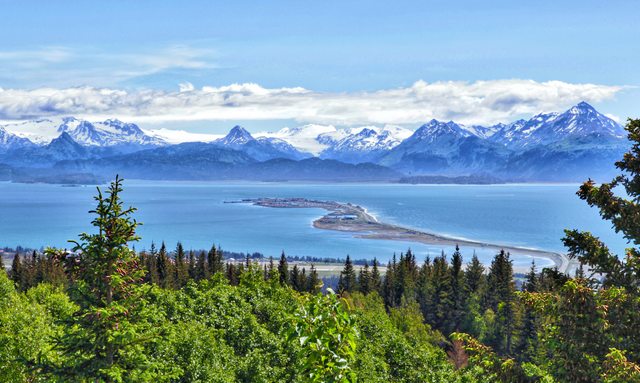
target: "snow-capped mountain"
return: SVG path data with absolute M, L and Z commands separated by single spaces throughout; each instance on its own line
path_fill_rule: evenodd
M 63 117 L 65 118 L 42 119 L 5 125 L 4 129 L 19 137 L 25 138 L 38 145 L 46 145 L 63 133 L 67 133 L 74 141 L 84 146 L 110 147 L 119 146 L 131 146 L 140 147 L 166 145 L 165 141 L 157 137 L 148 135 L 135 124 L 122 122 L 116 119 L 111 119 L 101 122 L 92 122 L 72 117 Z
M 243 146 L 249 142 L 255 141 L 255 138 L 244 128 L 240 126 L 234 126 L 225 137 L 222 138 L 215 141 L 215 143 L 233 148 L 239 147 Z
M 318 155 L 329 146 L 328 140 L 319 139 L 322 137 L 331 137 L 331 143 L 336 138 L 342 134 L 346 135 L 346 132 L 337 129 L 331 125 L 325 125 L 310 124 L 299 127 L 292 128 L 286 127 L 274 132 L 264 132 L 256 133 L 256 137 L 278 138 L 288 143 L 301 151 L 313 154 Z
M 147 135 L 135 124 L 131 123 L 125 123 L 116 119 L 109 119 L 105 121 L 93 123 L 88 121 L 72 118 L 66 118 L 64 123 L 58 127 L 58 133 L 66 132 L 78 143 L 85 146 L 93 146 L 106 147 L 122 145 L 159 146 L 167 143 L 158 138 Z
M 244 152 L 257 160 L 263 161 L 276 158 L 283 158 L 296 160 L 311 157 L 309 153 L 302 152 L 283 140 L 273 137 L 261 137 L 255 138 L 247 130 L 240 126 L 234 126 L 225 137 L 213 141 L 213 144 L 226 148 L 237 150 Z
M 6 130 L 0 125 L 0 152 L 8 151 L 8 150 L 20 148 L 28 147 L 33 145 L 33 143 L 27 139 L 16 135 L 11 133 Z
M 374 127 L 370 126 L 342 129 L 329 125 L 310 125 L 294 128 L 284 128 L 276 132 L 252 133 L 237 125 L 227 135 L 215 139 L 214 135 L 184 134 L 177 130 L 165 131 L 164 136 L 173 138 L 167 142 L 155 131 L 144 131 L 136 125 L 110 119 L 102 122 L 91 122 L 71 117 L 34 120 L 0 126 L 0 161 L 16 169 L 30 168 L 87 171 L 83 166 L 95 166 L 110 157 L 111 171 L 134 166 L 143 175 L 145 166 L 152 168 L 151 161 L 160 161 L 177 174 L 183 169 L 196 177 L 210 179 L 216 174 L 231 176 L 222 168 L 230 166 L 231 162 L 218 160 L 222 157 L 236 159 L 242 163 L 242 171 L 268 171 L 277 174 L 276 169 L 303 169 L 301 162 L 315 155 L 317 161 L 304 161 L 315 170 L 334 167 L 347 171 L 356 171 L 352 164 L 372 162 L 378 171 L 402 172 L 407 175 L 464 175 L 484 173 L 510 180 L 552 180 L 557 181 L 580 180 L 590 176 L 605 178 L 614 172 L 612 164 L 629 148 L 625 130 L 621 126 L 586 103 L 582 102 L 562 113 L 541 113 L 529 119 L 485 127 L 432 120 L 412 131 L 396 126 Z M 210 141 L 210 143 L 194 142 L 176 145 L 172 143 L 190 141 Z M 142 149 L 152 149 L 153 153 L 137 153 Z
M 400 127 L 390 126 L 385 128 L 369 127 L 365 127 L 348 131 L 342 130 L 342 135 L 334 134 L 332 135 L 324 134 L 318 137 L 318 140 L 329 146 L 320 154 L 320 158 L 329 158 L 351 163 L 359 163 L 373 161 L 383 153 L 397 146 L 405 139 L 411 135 L 411 131 Z
M 402 127 L 394 126 L 377 127 L 373 126 L 366 126 L 354 128 L 338 129 L 331 125 L 322 125 L 311 124 L 294 128 L 284 128 L 276 132 L 266 132 L 256 133 L 257 137 L 277 138 L 286 142 L 300 151 L 312 154 L 322 158 L 333 159 L 354 163 L 366 162 L 372 160 L 381 152 L 392 148 L 400 144 L 403 140 L 411 135 L 411 131 Z
M 470 174 L 485 168 L 494 168 L 503 161 L 508 154 L 507 150 L 475 134 L 475 130 L 471 130 L 452 121 L 444 122 L 433 119 L 419 128 L 399 145 L 388 151 L 379 159 L 378 163 L 408 172 L 432 174 L 447 172 L 451 174 Z
M 528 121 L 520 120 L 505 126 L 491 137 L 492 141 L 497 142 L 509 147 L 522 148 L 528 148 L 538 145 L 544 145 L 562 141 L 591 136 L 602 137 L 613 139 L 623 139 L 626 135 L 624 128 L 608 117 L 596 111 L 592 106 L 585 102 L 581 102 L 563 113 L 542 113 L 535 116 Z

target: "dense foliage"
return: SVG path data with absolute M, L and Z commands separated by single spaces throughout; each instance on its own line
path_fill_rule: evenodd
M 616 166 L 623 172 L 610 183 L 597 185 L 588 180 L 577 194 L 602 214 L 631 244 L 624 257 L 617 257 L 592 234 L 569 230 L 564 239 L 570 256 L 581 263 L 572 277 L 553 269 L 536 270 L 533 264 L 529 273 L 516 281 L 509 254 L 501 250 L 486 269 L 474 255 L 466 265 L 460 250 L 420 262 L 411 250 L 394 257 L 383 272 L 377 260 L 356 267 L 348 256 L 337 283 L 338 295 L 329 289 L 322 292 L 323 282 L 313 266 L 308 270 L 295 263 L 291 267 L 284 253 L 278 262 L 224 262 L 222 250 L 213 246 L 209 251 L 186 252 L 180 243 L 172 252 L 163 245 L 137 254 L 131 248 L 138 223 L 131 217 L 135 209 L 122 207 L 120 179 L 114 181 L 106 194 L 97 193 L 93 234 L 81 234 L 72 252 L 56 250 L 15 256 L 8 275 L 0 271 L 0 382 L 19 382 L 497 382 L 640 382 L 640 141 L 640 120 L 631 120 L 627 128 L 634 146 Z

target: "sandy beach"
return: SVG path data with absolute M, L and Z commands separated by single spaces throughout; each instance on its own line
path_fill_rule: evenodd
M 482 242 L 468 239 L 462 239 L 444 236 L 432 233 L 381 222 L 374 216 L 368 213 L 366 209 L 360 206 L 349 203 L 342 203 L 334 201 L 324 201 L 301 198 L 259 198 L 257 199 L 245 199 L 238 201 L 233 201 L 229 203 L 248 203 L 258 206 L 274 208 L 320 208 L 326 210 L 327 214 L 313 221 L 313 226 L 318 229 L 331 230 L 351 233 L 356 237 L 360 238 L 403 241 L 408 242 L 415 242 L 432 245 L 453 246 L 467 246 L 498 251 L 505 250 L 513 256 L 522 255 L 543 258 L 551 260 L 561 272 L 571 272 L 576 268 L 576 263 L 563 254 L 544 250 Z M 519 270 L 515 272 L 523 272 L 527 269 Z

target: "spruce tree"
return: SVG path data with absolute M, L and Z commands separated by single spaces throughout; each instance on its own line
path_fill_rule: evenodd
M 344 267 L 340 275 L 338 290 L 341 292 L 353 292 L 356 288 L 356 275 L 355 270 L 348 254 L 345 261 Z
M 452 324 L 453 302 L 451 284 L 451 274 L 446 257 L 443 253 L 441 256 L 435 258 L 433 262 L 433 267 L 431 275 L 431 288 L 432 292 L 431 301 L 427 310 L 426 317 L 427 321 L 440 331 L 447 332 L 452 328 Z
M 593 273 L 601 273 L 604 277 L 604 287 L 610 286 L 623 287 L 634 293 L 640 292 L 640 134 L 640 119 L 629 119 L 626 128 L 628 132 L 628 138 L 632 145 L 630 150 L 615 165 L 622 172 L 610 182 L 597 186 L 595 182 L 590 179 L 581 186 L 577 194 L 591 206 L 598 209 L 602 218 L 611 222 L 615 231 L 622 234 L 632 245 L 626 249 L 625 256 L 613 254 L 605 244 L 589 232 L 582 232 L 575 230 L 565 230 L 566 236 L 563 241 L 571 258 L 576 258 L 590 268 Z M 617 193 L 616 188 L 622 189 L 624 193 Z
M 90 212 L 96 216 L 92 223 L 97 229 L 95 234 L 81 233 L 78 241 L 74 241 L 73 251 L 80 255 L 73 271 L 77 278 L 70 292 L 72 298 L 78 306 L 78 310 L 69 320 L 57 347 L 66 356 L 58 360 L 61 364 L 47 365 L 43 370 L 56 376 L 57 381 L 89 381 L 112 382 L 146 380 L 154 380 L 160 373 L 164 364 L 155 362 L 144 353 L 145 345 L 158 339 L 154 326 L 147 321 L 146 307 L 143 291 L 139 286 L 145 274 L 140 266 L 136 254 L 128 248 L 128 243 L 139 240 L 135 233 L 138 223 L 131 216 L 135 209 L 123 207 L 120 197 L 123 181 L 117 177 L 104 196 L 98 187 L 98 194 L 95 198 L 98 206 Z
M 160 250 L 158 254 L 157 261 L 157 267 L 159 279 L 160 286 L 164 288 L 170 288 L 174 286 L 174 270 L 173 265 L 169 256 L 167 252 L 165 243 L 162 242 Z
M 279 279 L 281 285 L 285 285 L 289 284 L 289 272 L 287 259 L 285 254 L 283 250 L 281 255 L 278 267 Z
M 485 282 L 485 278 L 484 274 L 485 270 L 484 266 L 481 264 L 477 256 L 474 251 L 474 253 L 470 263 L 467 266 L 465 273 L 465 286 L 468 293 L 471 294 L 479 293 L 483 287 Z
M 381 288 L 382 282 L 382 280 L 380 272 L 378 267 L 379 265 L 377 258 L 374 257 L 372 264 L 371 277 L 371 290 L 376 292 L 380 294 L 382 294 Z
M 492 262 L 487 279 L 486 305 L 494 312 L 496 319 L 495 331 L 493 339 L 490 342 L 496 351 L 503 354 L 509 354 L 512 350 L 512 339 L 515 328 L 515 285 L 513 279 L 513 269 L 509 254 L 502 249 L 495 257 Z
M 289 276 L 289 283 L 288 283 L 294 290 L 299 291 L 300 291 L 300 287 L 298 283 L 300 279 L 299 273 L 300 275 L 300 271 L 297 264 L 294 264 Z
M 154 284 L 160 285 L 160 278 L 158 274 L 157 255 L 157 250 L 154 242 L 152 241 L 149 254 L 147 254 L 147 261 L 146 265 L 147 273 L 145 280 Z
M 321 290 L 322 286 L 322 281 L 319 277 L 315 267 L 312 263 L 310 270 L 309 276 L 307 279 L 307 291 L 313 294 L 316 294 Z
M 272 280 L 278 280 L 278 276 L 276 267 L 275 266 L 274 261 L 272 256 L 270 256 L 267 271 L 267 279 Z
M 16 252 L 13 259 L 12 264 L 10 275 L 11 279 L 19 290 L 23 290 L 23 278 L 24 280 L 23 272 L 24 274 L 20 253 Z
M 238 278 L 237 280 L 238 274 L 237 269 L 235 264 L 231 262 L 228 262 L 226 266 L 226 276 L 228 280 L 231 285 L 237 285 L 238 283 Z
M 189 257 L 188 270 L 190 279 L 195 280 L 197 276 L 197 264 L 195 252 L 191 249 L 189 252 Z
M 418 288 L 418 302 L 424 318 L 430 323 L 432 323 L 433 318 L 429 318 L 428 316 L 432 309 L 433 293 L 432 273 L 433 269 L 429 255 L 427 256 L 419 271 L 417 284 Z
M 189 277 L 189 266 L 187 262 L 186 262 L 184 249 L 181 243 L 179 241 L 176 246 L 175 257 L 175 286 L 178 288 L 185 286 L 188 281 Z
M 392 261 L 388 263 L 387 268 L 383 282 L 382 290 L 383 294 L 383 298 L 386 306 L 391 307 L 396 307 L 399 303 L 399 297 L 396 296 L 396 272 L 397 268 L 396 253 L 393 254 Z
M 212 275 L 216 273 L 224 271 L 224 265 L 222 251 L 216 248 L 213 244 L 207 255 L 207 259 L 210 273 Z
M 538 316 L 534 308 L 530 303 L 524 302 L 524 310 L 522 324 L 520 330 L 518 343 L 515 350 L 519 360 L 527 362 L 531 362 L 537 353 L 538 345 Z M 537 277 L 535 265 L 535 261 L 533 261 L 529 272 L 527 275 L 522 287 L 523 292 L 530 293 L 535 293 L 538 291 L 537 282 Z
M 458 246 L 456 245 L 455 251 L 452 255 L 451 266 L 451 283 L 452 305 L 452 311 L 451 316 L 452 322 L 449 328 L 449 332 L 459 331 L 465 316 L 466 308 L 466 297 L 464 274 L 462 270 L 462 264 L 463 260 Z
M 303 267 L 301 272 L 299 273 L 296 285 L 297 285 L 298 289 L 298 291 L 302 292 L 307 291 L 307 280 L 306 269 L 307 268 Z
M 366 260 L 364 266 L 359 270 L 358 281 L 358 288 L 360 292 L 366 295 L 372 291 L 372 287 L 371 274 L 369 270 L 369 266 Z
M 195 278 L 196 280 L 200 280 L 207 279 L 209 276 L 209 268 L 207 262 L 207 255 L 205 251 L 201 251 L 197 259 L 195 274 Z

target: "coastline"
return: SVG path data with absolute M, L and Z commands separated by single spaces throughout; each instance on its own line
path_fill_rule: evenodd
M 342 203 L 334 201 L 328 201 L 312 200 L 304 198 L 259 198 L 255 199 L 245 199 L 238 201 L 229 201 L 225 203 L 245 203 L 263 207 L 278 208 L 320 208 L 326 210 L 327 214 L 313 221 L 312 226 L 318 229 L 338 231 L 351 233 L 354 237 L 359 238 L 402 241 L 407 242 L 416 242 L 430 245 L 455 246 L 468 246 L 497 251 L 504 250 L 513 255 L 523 255 L 544 258 L 550 260 L 562 272 L 571 272 L 576 266 L 575 261 L 570 260 L 567 256 L 561 253 L 515 246 L 495 244 L 467 239 L 460 239 L 386 223 L 380 221 L 363 207 L 349 203 Z M 520 272 L 525 270 L 515 270 Z

